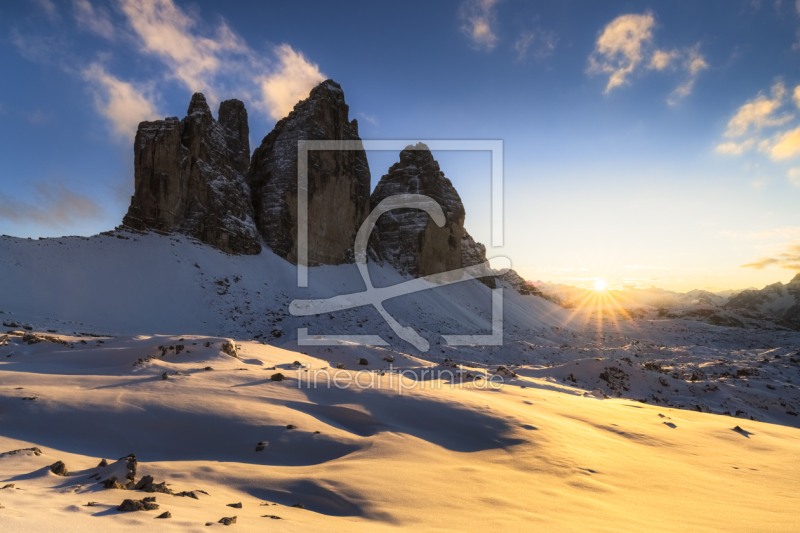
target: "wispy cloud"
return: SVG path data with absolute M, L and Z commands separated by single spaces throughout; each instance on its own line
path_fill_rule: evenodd
M 300 53 L 295 51 L 289 45 L 285 44 L 278 47 L 276 55 L 279 59 L 279 67 L 273 72 L 260 79 L 264 105 L 273 119 L 278 120 L 287 115 L 298 101 L 308 95 L 310 89 L 325 79 L 318 66 L 310 62 Z
M 373 125 L 373 126 L 377 126 L 379 125 L 379 121 L 377 117 L 373 115 L 367 114 L 359 111 L 358 116 L 360 117 L 365 121 Z
M 53 34 L 23 34 L 14 28 L 10 38 L 24 58 L 44 64 L 54 65 L 87 81 L 94 95 L 96 110 L 109 119 L 116 138 L 128 140 L 132 137 L 140 120 L 158 118 L 154 104 L 164 83 L 179 83 L 193 92 L 203 92 L 212 106 L 231 93 L 246 100 L 275 121 L 289 113 L 296 102 L 307 96 L 310 89 L 326 78 L 318 66 L 288 44 L 272 47 L 272 53 L 256 53 L 223 19 L 214 25 L 205 24 L 196 11 L 188 12 L 177 6 L 173 0 L 114 0 L 118 9 L 114 14 L 94 0 L 70 0 L 77 27 L 108 39 L 110 48 L 98 52 L 97 57 L 89 60 L 75 53 L 76 47 Z M 147 58 L 155 58 L 163 66 L 162 75 L 145 79 L 122 81 L 109 67 L 116 47 L 121 45 L 138 52 Z M 123 19 L 115 22 L 112 14 Z
M 18 223 L 34 223 L 52 227 L 59 227 L 83 220 L 97 219 L 105 215 L 102 206 L 90 198 L 71 190 L 59 181 L 38 182 L 32 186 L 26 195 L 29 201 L 13 200 L 4 195 L 0 199 L 0 219 Z
M 800 125 L 775 132 L 762 138 L 758 138 L 761 131 L 768 128 L 777 128 L 785 125 L 796 117 L 794 111 L 785 109 L 786 102 L 794 102 L 795 106 L 800 107 L 800 86 L 795 87 L 789 100 L 787 88 L 782 81 L 778 81 L 771 87 L 770 96 L 760 93 L 753 99 L 740 106 L 728 123 L 723 137 L 732 138 L 749 137 L 742 141 L 726 141 L 715 146 L 718 153 L 730 155 L 740 155 L 754 146 L 762 153 L 767 154 L 774 162 L 793 158 L 800 154 Z M 791 183 L 793 178 L 790 174 L 789 179 Z
M 550 56 L 554 53 L 558 39 L 554 32 L 538 28 L 532 31 L 523 31 L 514 43 L 513 47 L 517 55 L 517 61 L 523 61 L 531 56 L 536 60 L 541 60 Z
M 722 231 L 720 234 L 727 238 L 737 240 L 755 240 L 766 241 L 778 239 L 785 240 L 789 239 L 800 238 L 800 227 L 796 226 L 784 226 L 766 230 L 751 232 L 736 232 L 728 230 Z
M 700 43 L 685 49 L 673 49 L 655 48 L 654 42 L 655 16 L 651 13 L 621 15 L 609 23 L 603 30 L 596 41 L 594 50 L 589 57 L 589 65 L 587 70 L 588 74 L 607 74 L 609 78 L 604 91 L 607 95 L 613 89 L 630 83 L 630 77 L 640 69 L 660 71 L 675 71 L 684 72 L 686 77 L 672 92 L 666 100 L 670 105 L 674 105 L 691 93 L 700 73 L 709 67 L 706 59 L 700 52 Z
M 40 126 L 49 123 L 53 116 L 41 110 L 36 110 L 31 112 L 26 115 L 27 120 L 32 124 Z
M 126 141 L 134 140 L 139 122 L 148 119 L 152 120 L 161 116 L 150 97 L 146 96 L 146 91 L 127 82 L 120 80 L 107 72 L 100 63 L 94 63 L 84 70 L 83 75 L 86 80 L 92 82 L 96 108 L 98 112 L 109 120 L 117 137 Z
M 47 17 L 51 22 L 56 22 L 60 19 L 60 15 L 57 7 L 55 3 L 51 0 L 32 0 L 42 11 Z
M 733 141 L 724 142 L 719 144 L 715 147 L 715 151 L 721 154 L 730 155 L 740 155 L 754 146 L 756 139 L 754 138 L 750 138 L 738 143 Z
M 691 94 L 700 72 L 707 69 L 708 65 L 704 57 L 699 53 L 699 44 L 686 51 L 683 66 L 688 78 L 683 82 L 672 92 L 666 101 L 671 105 L 675 105 L 682 99 Z
M 88 0 L 73 0 L 73 9 L 75 20 L 80 28 L 110 40 L 114 39 L 116 34 L 115 29 L 108 12 L 104 7 L 96 7 Z
M 796 187 L 800 187 L 800 167 L 796 167 L 788 170 L 787 174 L 787 178 L 790 183 Z
M 786 89 L 783 82 L 776 82 L 771 89 L 771 98 L 761 93 L 754 99 L 743 104 L 729 121 L 724 136 L 730 138 L 735 138 L 745 135 L 751 128 L 756 131 L 768 126 L 778 126 L 784 124 L 793 118 L 793 114 L 784 114 L 776 117 L 775 112 L 782 106 L 786 95 Z
M 265 110 L 270 117 L 277 120 L 289 113 L 296 102 L 307 96 L 310 89 L 325 79 L 318 66 L 287 44 L 274 47 L 274 58 L 261 59 L 225 21 L 221 21 L 213 32 L 201 32 L 203 24 L 176 6 L 172 0 L 120 0 L 122 9 L 140 41 L 142 52 L 161 58 L 172 75 L 191 90 L 204 92 L 211 102 L 219 101 L 219 92 L 232 83 L 241 93 L 248 93 L 253 86 L 262 99 L 256 105 Z
M 490 51 L 495 48 L 499 40 L 496 30 L 497 23 L 496 18 L 495 7 L 499 0 L 465 0 L 461 5 L 459 9 L 459 18 L 461 21 L 461 30 L 468 37 L 475 48 L 482 50 Z
M 226 61 L 226 56 L 233 54 L 246 54 L 249 50 L 240 37 L 231 30 L 225 22 L 221 22 L 213 36 L 203 36 L 195 32 L 197 22 L 174 4 L 172 0 L 120 0 L 120 6 L 131 26 L 140 39 L 142 51 L 157 56 L 167 64 L 174 76 L 185 84 L 190 90 L 207 92 L 212 99 L 216 99 L 212 87 L 212 80 Z
M 777 267 L 787 269 L 800 271 L 800 242 L 796 242 L 785 246 L 781 251 L 758 259 L 750 263 L 748 263 L 740 266 L 744 268 L 750 268 L 760 270 L 771 267 Z

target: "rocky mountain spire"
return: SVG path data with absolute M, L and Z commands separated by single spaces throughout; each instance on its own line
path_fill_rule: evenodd
M 371 205 L 373 209 L 385 198 L 400 194 L 419 194 L 431 197 L 443 208 L 446 221 L 443 227 L 438 227 L 426 212 L 415 209 L 398 209 L 383 214 L 378 220 L 375 230 L 377 237 L 377 251 L 380 256 L 400 271 L 415 276 L 423 276 L 462 268 L 462 240 L 464 233 L 465 210 L 458 194 L 451 182 L 440 169 L 439 165 L 425 144 L 419 143 L 415 146 L 410 145 L 400 153 L 400 161 L 394 164 L 379 182 L 371 196 Z
M 122 225 L 141 230 L 149 229 L 183 233 L 231 254 L 258 254 L 261 249 L 260 240 L 254 224 L 250 193 L 244 177 L 249 164 L 249 132 L 244 104 L 237 100 L 227 100 L 220 105 L 220 121 L 215 121 L 203 94 L 194 93 L 184 120 L 173 117 L 153 122 L 142 122 L 139 126 L 134 145 L 135 192 Z
M 267 245 L 277 254 L 293 263 L 297 263 L 297 186 L 298 140 L 336 140 L 359 141 L 357 120 L 349 120 L 349 108 L 340 85 L 331 80 L 326 80 L 311 90 L 309 97 L 299 102 L 287 117 L 279 121 L 254 152 L 247 178 L 252 192 L 256 224 Z M 369 209 L 370 174 L 366 154 L 363 150 L 310 151 L 308 157 L 308 226 L 309 264 L 339 264 L 352 261 L 355 236 Z

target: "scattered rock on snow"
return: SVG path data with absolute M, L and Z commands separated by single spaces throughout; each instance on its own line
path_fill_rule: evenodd
M 235 503 L 227 504 L 229 507 L 241 509 L 242 508 L 242 504 L 240 501 L 239 503 Z
M 232 517 L 224 517 L 220 519 L 218 523 L 222 523 L 222 524 L 227 526 L 232 524 L 236 524 L 237 519 L 236 515 Z
M 151 493 L 156 492 L 168 494 L 172 494 L 172 490 L 167 487 L 165 482 L 159 483 L 154 483 L 154 479 L 153 476 L 145 475 L 140 480 L 134 487 L 134 490 L 139 490 Z
M 147 511 L 152 510 L 157 510 L 159 507 L 159 505 L 150 501 L 138 500 L 126 499 L 118 506 L 117 510 L 121 512 Z
M 155 518 L 162 519 L 172 518 L 171 512 L 167 511 Z
M 32 452 L 36 456 L 40 456 L 43 452 L 37 447 L 33 447 L 29 448 L 19 449 L 0 454 L 0 455 L 15 455 L 19 453 L 26 452 Z
M 51 472 L 59 476 L 68 476 L 69 474 L 67 469 L 65 465 L 62 461 L 58 461 L 49 467 Z
M 235 345 L 232 341 L 228 340 L 222 344 L 221 348 L 222 352 L 230 356 L 239 359 Z
M 282 381 L 286 378 L 285 377 L 282 373 L 278 373 L 271 375 L 270 379 L 273 381 Z

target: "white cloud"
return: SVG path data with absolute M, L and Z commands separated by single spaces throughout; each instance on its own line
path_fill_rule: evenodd
M 672 65 L 674 61 L 680 57 L 680 52 L 676 50 L 667 51 L 663 50 L 656 50 L 652 56 L 649 64 L 649 68 L 661 71 Z
M 494 49 L 499 39 L 495 31 L 496 21 L 496 15 L 493 9 L 499 0 L 464 0 L 459 9 L 459 17 L 462 23 L 461 28 L 462 32 L 469 37 L 472 43 L 475 48 L 490 51 Z
M 778 134 L 769 152 L 770 156 L 773 160 L 782 160 L 790 158 L 800 153 L 800 127 L 797 127 L 788 131 Z
M 782 106 L 786 93 L 785 86 L 781 81 L 773 85 L 771 92 L 772 98 L 760 94 L 754 99 L 742 105 L 729 121 L 724 136 L 731 138 L 740 137 L 748 132 L 751 127 L 756 131 L 765 127 L 782 125 L 792 119 L 794 115 L 786 114 L 776 117 L 775 112 Z
M 648 13 L 643 15 L 628 14 L 620 16 L 615 19 L 606 26 L 596 42 L 595 49 L 589 59 L 589 73 L 609 73 L 609 80 L 605 89 L 606 94 L 612 89 L 626 83 L 626 79 L 643 60 L 643 47 L 652 41 L 655 22 L 653 15 Z
M 130 83 L 122 81 L 110 74 L 98 63 L 92 63 L 83 73 L 84 78 L 88 81 L 93 83 L 93 90 L 95 97 L 96 110 L 110 121 L 115 135 L 123 140 L 130 141 L 135 137 L 138 125 L 141 121 L 157 119 L 161 116 L 150 99 L 146 96 L 144 91 L 135 87 Z
M 298 101 L 306 97 L 311 89 L 325 79 L 316 64 L 311 63 L 300 53 L 295 51 L 287 44 L 283 44 L 276 49 L 280 64 L 277 70 L 261 80 L 261 86 L 263 102 L 272 118 L 278 120 L 286 116 Z
M 110 40 L 115 37 L 115 29 L 108 13 L 104 8 L 95 8 L 89 0 L 73 0 L 74 17 L 79 27 L 85 30 L 103 37 Z
M 754 146 L 756 139 L 751 138 L 739 143 L 731 141 L 720 144 L 716 146 L 715 151 L 721 154 L 730 155 L 740 155 Z
M 795 104 L 799 109 L 800 107 L 800 85 L 799 85 L 794 88 L 793 95 L 793 100 Z
M 699 51 L 699 43 L 692 47 L 681 50 L 657 48 L 653 50 L 655 19 L 651 12 L 640 15 L 628 14 L 619 16 L 606 26 L 598 38 L 593 52 L 589 58 L 588 74 L 604 73 L 610 76 L 604 92 L 607 94 L 613 89 L 629 82 L 629 78 L 639 67 L 657 71 L 686 71 L 686 79 L 674 89 L 667 100 L 670 105 L 674 105 L 692 92 L 699 73 L 709 67 L 705 58 Z

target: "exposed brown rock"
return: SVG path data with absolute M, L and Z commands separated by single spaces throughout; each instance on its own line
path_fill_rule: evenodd
M 139 500 L 126 499 L 118 506 L 117 510 L 121 512 L 147 511 L 152 510 L 157 510 L 159 507 L 159 505 L 155 503 L 147 501 Z
M 357 120 L 349 120 L 349 109 L 340 86 L 332 80 L 326 80 L 313 89 L 307 99 L 298 102 L 287 117 L 279 121 L 254 152 L 248 176 L 248 182 L 252 191 L 255 217 L 258 229 L 268 246 L 278 255 L 293 263 L 297 264 L 298 140 L 336 140 L 359 141 Z M 327 264 L 340 264 L 352 261 L 355 236 L 369 209 L 370 173 L 365 152 L 361 150 L 342 151 L 310 151 L 308 157 L 308 265 Z
M 230 356 L 238 359 L 238 354 L 235 346 L 232 341 L 228 340 L 222 344 L 221 348 L 222 352 Z
M 58 461 L 49 467 L 53 474 L 60 476 L 68 476 L 69 474 L 64 462 L 62 461 Z
M 140 480 L 134 487 L 134 490 L 139 490 L 151 493 L 156 492 L 168 494 L 172 494 L 174 492 L 167 487 L 165 482 L 159 483 L 154 483 L 154 478 L 149 475 L 144 475 Z
M 383 199 L 400 194 L 416 194 L 428 196 L 440 204 L 445 216 L 445 224 L 440 228 L 427 213 L 418 209 L 396 209 L 383 214 L 378 220 L 374 232 L 377 237 L 378 255 L 402 272 L 418 277 L 458 269 L 462 267 L 462 243 L 465 213 L 460 197 L 450 181 L 445 176 L 427 146 L 421 142 L 415 146 L 409 146 L 400 153 L 400 161 L 394 164 L 381 179 L 371 196 L 371 209 L 375 208 Z
M 246 111 L 241 101 L 231 100 L 220 103 L 219 122 L 214 120 L 203 95 L 195 92 L 184 120 L 173 117 L 153 122 L 143 122 L 139 125 L 134 146 L 135 192 L 123 225 L 140 230 L 151 229 L 159 231 L 184 233 L 229 253 L 240 254 L 256 254 L 260 252 L 260 241 L 255 228 L 249 189 L 244 178 L 249 162 L 249 134 Z

